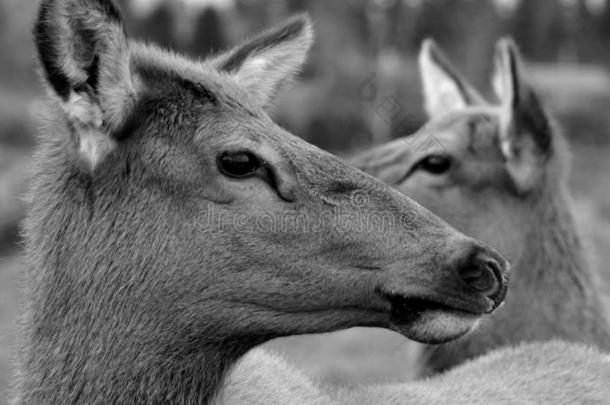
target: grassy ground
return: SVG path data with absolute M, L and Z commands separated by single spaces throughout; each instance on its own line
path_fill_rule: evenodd
M 351 330 L 325 335 L 285 338 L 267 344 L 273 349 L 282 353 L 314 375 L 326 381 L 337 383 L 353 383 L 363 381 L 387 381 L 408 379 L 411 375 L 409 366 L 414 352 L 414 346 L 401 336 L 384 330 L 356 328 Z M 610 186 L 610 147 L 577 145 L 573 147 L 575 158 L 571 184 L 586 237 L 590 239 L 598 258 L 597 263 L 610 263 Z M 15 321 L 18 305 L 20 267 L 15 255 L 0 259 L 0 405 L 4 405 L 5 389 L 10 376 L 10 359 L 13 351 L 12 346 L 15 341 Z M 610 284 L 610 271 L 602 267 L 602 274 Z

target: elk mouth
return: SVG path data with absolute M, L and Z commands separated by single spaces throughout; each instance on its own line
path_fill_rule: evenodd
M 447 298 L 442 300 L 428 297 L 409 296 L 398 293 L 390 293 L 380 292 L 381 296 L 390 304 L 390 326 L 398 332 L 413 340 L 424 343 L 435 344 L 444 343 L 461 337 L 476 327 L 481 317 L 493 309 L 493 304 L 486 301 L 475 301 Z
M 408 297 L 395 294 L 393 295 L 387 294 L 386 299 L 391 303 L 391 318 L 399 323 L 409 323 L 419 318 L 424 312 L 429 311 L 456 312 L 460 312 L 474 316 L 479 316 L 489 312 L 486 306 L 479 311 L 473 308 L 465 308 L 467 305 L 460 305 L 460 307 L 453 306 L 426 298 Z

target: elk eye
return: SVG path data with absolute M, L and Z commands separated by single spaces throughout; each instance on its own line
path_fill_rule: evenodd
M 422 159 L 416 166 L 417 169 L 426 171 L 431 174 L 438 175 L 444 174 L 451 168 L 452 162 L 451 158 L 448 156 L 435 154 L 437 155 L 430 155 Z
M 259 159 L 252 153 L 245 151 L 241 151 L 239 152 L 225 152 L 220 155 L 217 160 L 217 164 L 220 172 L 229 177 L 238 178 L 242 178 L 250 176 L 256 173 L 261 166 Z

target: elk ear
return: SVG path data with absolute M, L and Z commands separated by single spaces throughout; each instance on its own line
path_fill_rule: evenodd
M 281 88 L 291 81 L 300 70 L 306 59 L 308 51 L 313 42 L 313 33 L 311 21 L 307 16 L 298 16 L 277 27 L 271 29 L 240 45 L 218 58 L 212 63 L 219 69 L 233 74 L 241 85 L 246 88 L 261 105 L 267 108 L 273 104 L 273 100 Z
M 448 112 L 462 109 L 469 105 L 479 105 L 484 103 L 484 99 L 474 90 L 452 66 L 445 55 L 431 38 L 426 38 L 422 44 L 418 59 L 423 88 L 424 108 L 429 117 L 445 114 Z
M 518 189 L 522 192 L 527 192 L 535 186 L 544 172 L 544 166 L 552 152 L 552 130 L 549 119 L 532 87 L 524 80 L 520 55 L 516 45 L 510 38 L 500 39 L 496 45 L 496 66 L 493 81 L 493 86 L 496 93 L 501 102 L 500 141 L 502 152 L 505 157 L 508 170 Z
M 115 144 L 111 135 L 112 131 L 118 128 L 133 104 L 134 92 L 130 71 L 128 44 L 118 9 L 112 0 L 43 0 L 34 29 L 35 42 L 44 77 L 52 94 L 58 97 L 67 117 L 69 126 L 75 135 L 76 146 L 82 159 L 93 169 L 113 149 Z

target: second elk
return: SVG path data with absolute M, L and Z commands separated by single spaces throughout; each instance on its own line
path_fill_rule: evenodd
M 596 345 L 605 350 L 610 349 L 610 334 L 596 273 L 590 268 L 575 222 L 567 185 L 569 166 L 569 151 L 565 140 L 554 126 L 534 90 L 525 79 L 518 50 L 511 40 L 503 39 L 496 45 L 496 65 L 493 84 L 500 103 L 494 105 L 486 101 L 456 72 L 432 40 L 424 41 L 419 57 L 426 113 L 432 118 L 419 132 L 381 146 L 353 158 L 352 163 L 410 196 L 467 234 L 479 238 L 500 250 L 513 264 L 511 285 L 506 302 L 479 331 L 451 344 L 425 348 L 419 362 L 420 375 L 440 372 L 496 348 L 528 341 L 544 341 L 556 338 Z

